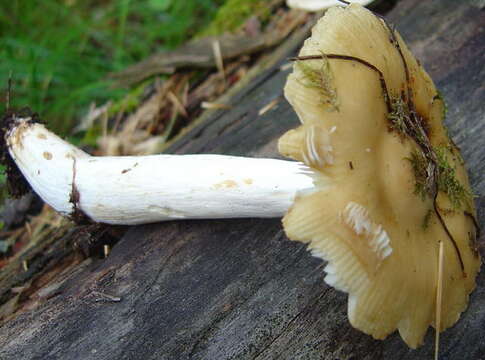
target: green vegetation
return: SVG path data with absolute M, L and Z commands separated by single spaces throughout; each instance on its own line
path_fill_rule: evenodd
M 449 156 L 453 156 L 449 146 L 440 146 L 432 148 L 437 160 L 437 175 L 436 182 L 438 190 L 446 194 L 450 201 L 453 208 L 458 209 L 465 205 L 471 198 L 471 194 L 459 181 L 456 176 L 456 170 L 450 162 Z M 429 161 L 421 151 L 417 150 L 413 150 L 410 157 L 406 159 L 410 161 L 415 177 L 415 194 L 420 196 L 424 201 L 428 196 L 432 196 L 433 184 L 432 186 L 433 175 L 428 173 Z
M 108 111 L 108 116 L 110 117 L 115 115 L 121 112 L 131 112 L 135 110 L 139 106 L 141 97 L 145 88 L 149 81 L 144 81 L 139 85 L 135 87 L 122 98 L 115 102 L 110 105 Z
M 429 186 L 430 177 L 428 175 L 428 162 L 426 158 L 422 152 L 415 149 L 411 153 L 409 158 L 406 158 L 411 164 L 415 178 L 415 188 L 414 193 L 420 196 L 423 202 L 429 194 L 430 191 Z
M 391 107 L 392 111 L 388 115 L 388 120 L 390 121 L 390 125 L 391 129 L 396 131 L 402 137 L 406 136 L 407 132 L 407 125 L 410 121 L 409 108 L 408 104 L 400 97 L 391 97 Z
M 456 177 L 456 169 L 450 164 L 448 156 L 452 155 L 451 154 L 448 146 L 441 146 L 434 149 L 437 157 L 438 175 L 437 183 L 438 185 L 438 189 L 446 194 L 450 200 L 454 209 L 459 209 L 467 202 L 471 200 L 471 194 L 459 181 Z
M 429 196 L 434 196 L 435 189 L 447 195 L 454 210 L 459 208 L 471 199 L 471 195 L 467 189 L 460 183 L 456 176 L 456 170 L 453 165 L 456 160 L 462 162 L 461 158 L 458 154 L 458 159 L 454 154 L 454 147 L 452 142 L 442 146 L 432 146 L 428 138 L 423 135 L 425 126 L 423 119 L 419 124 L 420 128 L 418 131 L 410 132 L 411 122 L 412 124 L 409 106 L 401 97 L 393 97 L 391 100 L 391 111 L 388 115 L 391 130 L 396 131 L 401 137 L 410 136 L 422 148 L 428 149 L 426 155 L 422 150 L 414 149 L 407 160 L 410 161 L 415 177 L 415 188 L 414 193 L 419 196 L 424 200 Z M 439 91 L 432 101 L 438 100 L 444 103 L 443 113 L 443 120 L 446 115 L 446 106 Z M 427 215 L 424 221 L 424 227 L 426 227 L 429 221 L 429 216 Z M 452 161 L 450 164 L 450 157 L 453 157 Z
M 248 18 L 255 15 L 264 20 L 269 17 L 270 13 L 267 0 L 227 0 L 223 6 L 219 10 L 215 18 L 210 25 L 201 31 L 198 35 L 198 37 L 216 35 L 228 31 L 234 31 Z
M 207 26 L 216 15 L 218 8 L 225 0 L 150 0 L 144 1 L 122 0 L 46 0 L 40 1 L 22 0 L 2 1 L 0 7 L 0 57 L 0 83 L 5 90 L 10 71 L 13 81 L 12 105 L 21 107 L 28 106 L 40 113 L 53 129 L 64 134 L 74 125 L 74 121 L 87 109 L 87 105 L 93 101 L 100 103 L 110 99 L 120 99 L 127 90 L 113 90 L 104 79 L 109 72 L 119 70 L 157 51 L 174 48 L 190 38 Z
M 302 61 L 297 62 L 298 69 L 303 73 L 304 79 L 303 86 L 317 90 L 320 96 L 320 101 L 324 107 L 331 111 L 338 111 L 339 107 L 337 93 L 335 88 L 333 85 L 333 77 L 328 59 L 324 56 L 322 56 L 322 60 L 318 60 L 321 64 L 320 68 L 316 69 L 313 65 L 310 65 Z

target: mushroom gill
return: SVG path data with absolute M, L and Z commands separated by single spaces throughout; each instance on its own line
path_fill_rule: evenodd
M 410 52 L 399 35 L 386 22 L 359 5 L 331 8 L 314 28 L 295 61 L 293 73 L 289 76 L 285 89 L 285 95 L 302 122 L 301 126 L 286 133 L 279 141 L 279 153 L 303 162 L 317 171 L 313 181 L 319 190 L 301 193 L 283 221 L 289 239 L 305 242 L 314 255 L 327 260 L 325 281 L 332 286 L 349 294 L 348 315 L 352 326 L 381 340 L 397 329 L 406 343 L 413 348 L 421 344 L 429 325 L 434 326 L 438 272 L 439 242 L 444 244 L 443 290 L 440 331 L 453 325 L 467 306 L 469 293 L 474 289 L 480 262 L 474 243 L 478 231 L 471 192 L 462 158 L 443 126 L 444 104 L 432 81 Z

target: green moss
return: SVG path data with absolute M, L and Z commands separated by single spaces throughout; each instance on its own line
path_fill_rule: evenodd
M 465 203 L 471 200 L 471 194 L 459 181 L 456 177 L 456 169 L 450 164 L 449 157 L 452 154 L 447 146 L 439 146 L 434 149 L 437 157 L 438 175 L 437 183 L 439 192 L 440 190 L 447 195 L 450 200 L 453 207 L 455 209 L 461 208 Z
M 321 66 L 318 70 L 313 66 L 301 61 L 297 63 L 298 69 L 303 73 L 304 79 L 301 83 L 306 87 L 316 89 L 319 93 L 320 97 L 320 101 L 328 110 L 335 111 L 339 111 L 337 92 L 333 84 L 333 76 L 328 59 L 326 57 L 322 57 Z
M 427 170 L 428 170 L 428 162 L 426 158 L 422 152 L 414 149 L 411 153 L 409 158 L 405 158 L 411 163 L 415 177 L 415 188 L 414 193 L 422 198 L 423 202 L 429 194 L 429 178 Z
M 447 195 L 452 205 L 453 209 L 458 209 L 471 200 L 471 194 L 459 181 L 456 176 L 456 169 L 450 164 L 450 157 L 453 153 L 449 150 L 449 145 L 433 147 L 433 151 L 436 156 L 436 162 L 437 170 L 436 183 L 437 189 Z M 414 193 L 420 196 L 424 201 L 428 196 L 432 197 L 433 183 L 433 177 L 428 172 L 430 162 L 420 150 L 413 150 L 409 158 L 406 159 L 411 163 L 415 177 L 415 188 Z
M 471 195 L 459 181 L 456 176 L 456 169 L 453 163 L 455 161 L 462 161 L 459 155 L 456 155 L 452 141 L 443 145 L 437 146 L 433 146 L 425 135 L 424 122 L 419 116 L 417 117 L 419 129 L 414 129 L 412 123 L 411 114 L 408 105 L 400 98 L 391 98 L 391 113 L 388 114 L 391 129 L 397 131 L 401 136 L 408 135 L 418 144 L 419 148 L 412 151 L 408 159 L 411 163 L 415 177 L 415 194 L 420 196 L 424 200 L 428 197 L 435 197 L 435 190 L 446 194 L 450 201 L 453 209 L 461 208 L 464 203 L 470 200 Z M 437 100 L 444 102 L 439 91 L 432 101 Z M 446 110 L 444 110 L 443 117 L 446 115 Z M 425 219 L 425 222 L 430 221 Z
M 225 4 L 219 9 L 213 21 L 202 31 L 198 33 L 197 37 L 210 36 L 218 35 L 227 32 L 233 31 L 243 24 L 245 20 L 254 15 L 258 16 L 262 21 L 266 21 L 271 14 L 268 5 L 268 1 L 262 0 L 227 0 Z
M 391 100 L 391 107 L 392 111 L 388 115 L 388 120 L 390 121 L 390 125 L 391 129 L 397 132 L 402 136 L 405 136 L 407 133 L 407 129 L 406 124 L 409 123 L 410 119 L 409 107 L 407 103 L 403 101 L 402 97 L 392 97 Z

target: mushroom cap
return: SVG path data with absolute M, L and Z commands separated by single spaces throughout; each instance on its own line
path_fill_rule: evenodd
M 381 340 L 397 329 L 405 342 L 413 349 L 421 344 L 429 325 L 435 325 L 439 243 L 444 243 L 443 295 L 440 331 L 453 325 L 467 306 L 469 294 L 475 287 L 475 278 L 480 268 L 480 258 L 474 244 L 476 234 L 475 211 L 465 168 L 457 147 L 451 142 L 443 125 L 444 105 L 432 81 L 410 52 L 399 35 L 394 34 L 403 56 L 393 42 L 390 28 L 381 20 L 360 5 L 331 8 L 313 29 L 311 37 L 305 41 L 299 57 L 321 55 L 319 59 L 297 61 L 285 87 L 285 95 L 302 122 L 301 126 L 286 133 L 279 141 L 280 153 L 313 167 L 316 190 L 299 194 L 283 221 L 287 236 L 291 239 L 307 243 L 312 254 L 328 261 L 325 280 L 330 285 L 349 294 L 348 307 L 349 320 L 354 327 Z M 412 116 L 411 104 L 414 108 L 425 139 L 417 139 L 408 135 L 402 123 Z M 352 56 L 373 65 L 382 73 L 388 93 L 384 91 L 378 72 L 358 61 L 333 58 L 329 54 Z M 436 187 L 431 186 L 426 175 L 435 163 L 437 171 Z M 419 142 L 429 144 L 429 152 L 424 151 Z M 410 75 L 406 81 L 406 66 Z M 408 87 L 412 96 L 408 97 L 406 92 Z

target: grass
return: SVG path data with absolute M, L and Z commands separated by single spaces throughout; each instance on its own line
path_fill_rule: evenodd
M 13 0 L 0 2 L 0 58 L 0 87 L 5 90 L 10 71 L 13 79 L 12 105 L 17 107 L 28 106 L 40 114 L 56 132 L 66 135 L 92 101 L 100 103 L 110 99 L 120 99 L 127 90 L 113 90 L 104 79 L 109 72 L 119 70 L 157 51 L 174 48 L 190 38 L 207 26 L 213 19 L 224 0 L 148 0 L 144 1 L 126 0 Z
M 12 78 L 11 106 L 16 108 L 27 107 L 38 113 L 51 129 L 63 136 L 67 136 L 92 103 L 100 104 L 109 100 L 113 101 L 112 113 L 118 111 L 121 105 L 125 111 L 138 105 L 139 85 L 133 89 L 113 89 L 105 78 L 108 73 L 120 70 L 158 51 L 173 49 L 191 38 L 217 34 L 235 29 L 250 16 L 257 15 L 263 19 L 269 15 L 268 0 L 45 0 L 12 0 L 0 2 L 0 103 L 4 102 L 9 74 Z M 69 136 L 69 140 L 77 144 L 96 145 L 96 128 L 84 135 Z M 5 177 L 4 168 L 0 164 L 0 205 L 3 201 Z
M 213 21 L 206 27 L 201 30 L 197 35 L 198 37 L 216 35 L 225 31 L 231 31 L 236 30 L 239 26 L 243 24 L 246 19 L 252 16 L 257 15 L 261 20 L 265 20 L 271 15 L 267 4 L 271 1 L 265 0 L 227 0 L 221 7 L 217 13 Z

